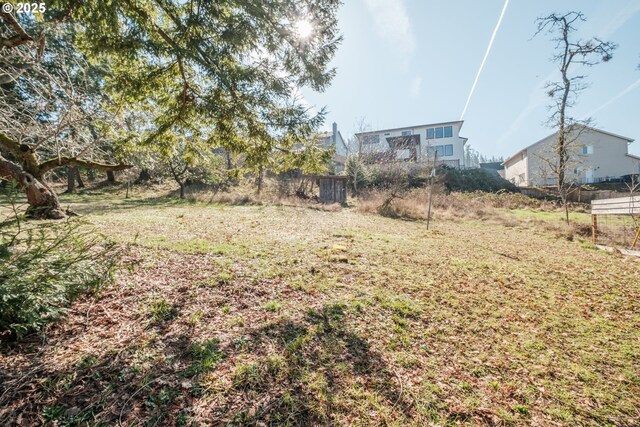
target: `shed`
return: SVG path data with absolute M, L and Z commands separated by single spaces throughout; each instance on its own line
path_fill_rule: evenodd
M 347 183 L 347 176 L 326 175 L 328 176 L 318 176 L 318 184 L 320 192 L 320 201 L 323 203 L 337 203 L 344 204 L 346 203 Z

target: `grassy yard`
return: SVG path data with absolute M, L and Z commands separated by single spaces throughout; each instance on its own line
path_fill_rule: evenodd
M 101 200 L 73 197 L 64 201 L 102 232 L 128 247 L 114 285 L 75 303 L 66 318 L 47 329 L 45 338 L 36 335 L 16 344 L 0 344 L 0 424 L 123 425 L 552 425 L 640 426 L 640 263 L 637 259 L 607 254 L 530 224 L 534 211 L 503 212 L 511 221 L 471 220 L 435 220 L 427 231 L 423 222 L 391 219 L 347 209 L 335 212 L 301 207 L 207 204 L 181 202 L 165 199 Z

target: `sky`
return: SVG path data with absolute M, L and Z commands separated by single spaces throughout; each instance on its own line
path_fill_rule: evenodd
M 629 146 L 629 153 L 640 155 L 640 0 L 509 0 L 505 10 L 505 0 L 345 0 L 338 14 L 339 26 L 344 39 L 332 63 L 338 72 L 331 85 L 323 94 L 304 89 L 301 94 L 316 111 L 325 106 L 328 112 L 324 128 L 329 130 L 334 121 L 345 139 L 357 132 L 362 121 L 373 130 L 460 120 L 465 110 L 461 136 L 467 137 L 472 148 L 487 156 L 508 156 L 554 132 L 547 125 L 549 99 L 545 93 L 545 83 L 560 78 L 557 66 L 550 61 L 555 45 L 548 33 L 535 36 L 537 18 L 555 12 L 581 11 L 588 21 L 580 24 L 575 35 L 583 39 L 595 37 L 618 44 L 611 61 L 588 68 L 575 68 L 575 72 L 587 75 L 588 88 L 580 94 L 570 113 L 575 118 L 592 117 L 594 127 L 637 140 Z M 474 93 L 468 98 L 477 75 Z M 477 74 L 486 53 L 484 67 Z M 500 26 L 495 32 L 501 14 Z

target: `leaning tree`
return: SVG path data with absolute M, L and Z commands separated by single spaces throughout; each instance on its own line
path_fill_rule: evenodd
M 127 164 L 113 164 L 106 161 L 112 157 L 108 141 L 102 136 L 101 121 L 105 121 L 105 111 L 102 107 L 104 100 L 100 93 L 104 80 L 105 68 L 89 64 L 81 53 L 74 47 L 75 35 L 72 26 L 61 24 L 38 24 L 32 19 L 22 16 L 21 22 L 9 13 L 0 12 L 1 21 L 4 25 L 0 32 L 0 178 L 13 182 L 26 193 L 29 206 L 27 212 L 31 217 L 60 219 L 65 216 L 55 193 L 46 182 L 46 175 L 54 169 L 63 167 L 74 168 L 79 166 L 110 171 L 125 169 Z M 73 176 L 73 168 L 69 173 Z
M 608 62 L 612 57 L 616 44 L 602 40 L 596 37 L 589 39 L 576 39 L 574 35 L 576 29 L 575 25 L 585 21 L 584 15 L 580 12 L 571 11 L 562 15 L 554 13 L 537 19 L 537 28 L 536 35 L 545 32 L 553 35 L 556 51 L 551 60 L 558 65 L 562 80 L 558 82 L 549 82 L 546 87 L 547 93 L 552 100 L 550 107 L 551 114 L 548 121 L 549 125 L 557 130 L 554 153 L 542 159 L 550 166 L 551 172 L 557 180 L 557 189 L 565 210 L 566 221 L 569 222 L 567 201 L 567 197 L 572 183 L 567 178 L 567 171 L 571 156 L 571 145 L 579 139 L 590 119 L 578 120 L 570 116 L 568 111 L 575 103 L 578 94 L 586 88 L 584 81 L 586 76 L 580 72 L 576 74 L 576 68 L 593 66 L 601 62 Z

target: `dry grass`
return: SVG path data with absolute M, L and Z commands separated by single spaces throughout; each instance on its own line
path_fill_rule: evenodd
M 44 340 L 36 335 L 19 344 L 3 344 L 0 354 L 0 424 L 123 425 L 599 425 L 634 426 L 640 423 L 637 397 L 640 393 L 640 264 L 634 259 L 609 255 L 525 225 L 527 221 L 544 220 L 544 215 L 524 209 L 511 216 L 512 227 L 491 220 L 435 219 L 429 232 L 419 221 L 402 221 L 345 209 L 335 212 L 289 206 L 168 203 L 165 198 L 123 201 L 74 203 L 71 207 L 120 242 L 135 243 L 123 263 L 116 283 L 96 299 L 84 299 L 73 306 L 66 320 L 50 327 Z
M 515 193 L 487 193 L 481 192 L 444 194 L 436 189 L 432 198 L 432 213 L 436 219 L 440 215 L 445 219 L 458 218 L 469 218 L 473 219 L 484 218 L 490 215 L 495 215 L 498 209 L 527 209 L 550 212 L 560 210 L 556 203 L 539 200 Z M 428 189 L 414 189 L 394 199 L 388 211 L 382 212 L 379 209 L 389 197 L 389 191 L 373 191 L 359 198 L 357 202 L 357 209 L 362 213 L 383 213 L 391 217 L 413 219 L 426 219 L 426 212 L 428 204 Z
M 575 238 L 587 239 L 591 234 L 591 228 L 586 215 L 579 215 L 586 211 L 583 204 L 571 204 L 570 208 L 573 216 L 570 225 L 563 221 L 563 210 L 558 204 L 550 201 L 534 199 L 521 194 L 511 193 L 452 193 L 447 195 L 440 192 L 433 195 L 432 202 L 431 219 L 435 221 L 452 221 L 456 222 L 472 220 L 498 224 L 504 227 L 524 227 L 534 230 L 547 232 L 558 238 L 564 238 L 571 241 Z M 358 199 L 356 209 L 362 213 L 375 213 L 386 217 L 413 220 L 426 220 L 428 201 L 428 192 L 424 189 L 414 189 L 387 203 L 389 199 L 388 192 L 371 192 Z

